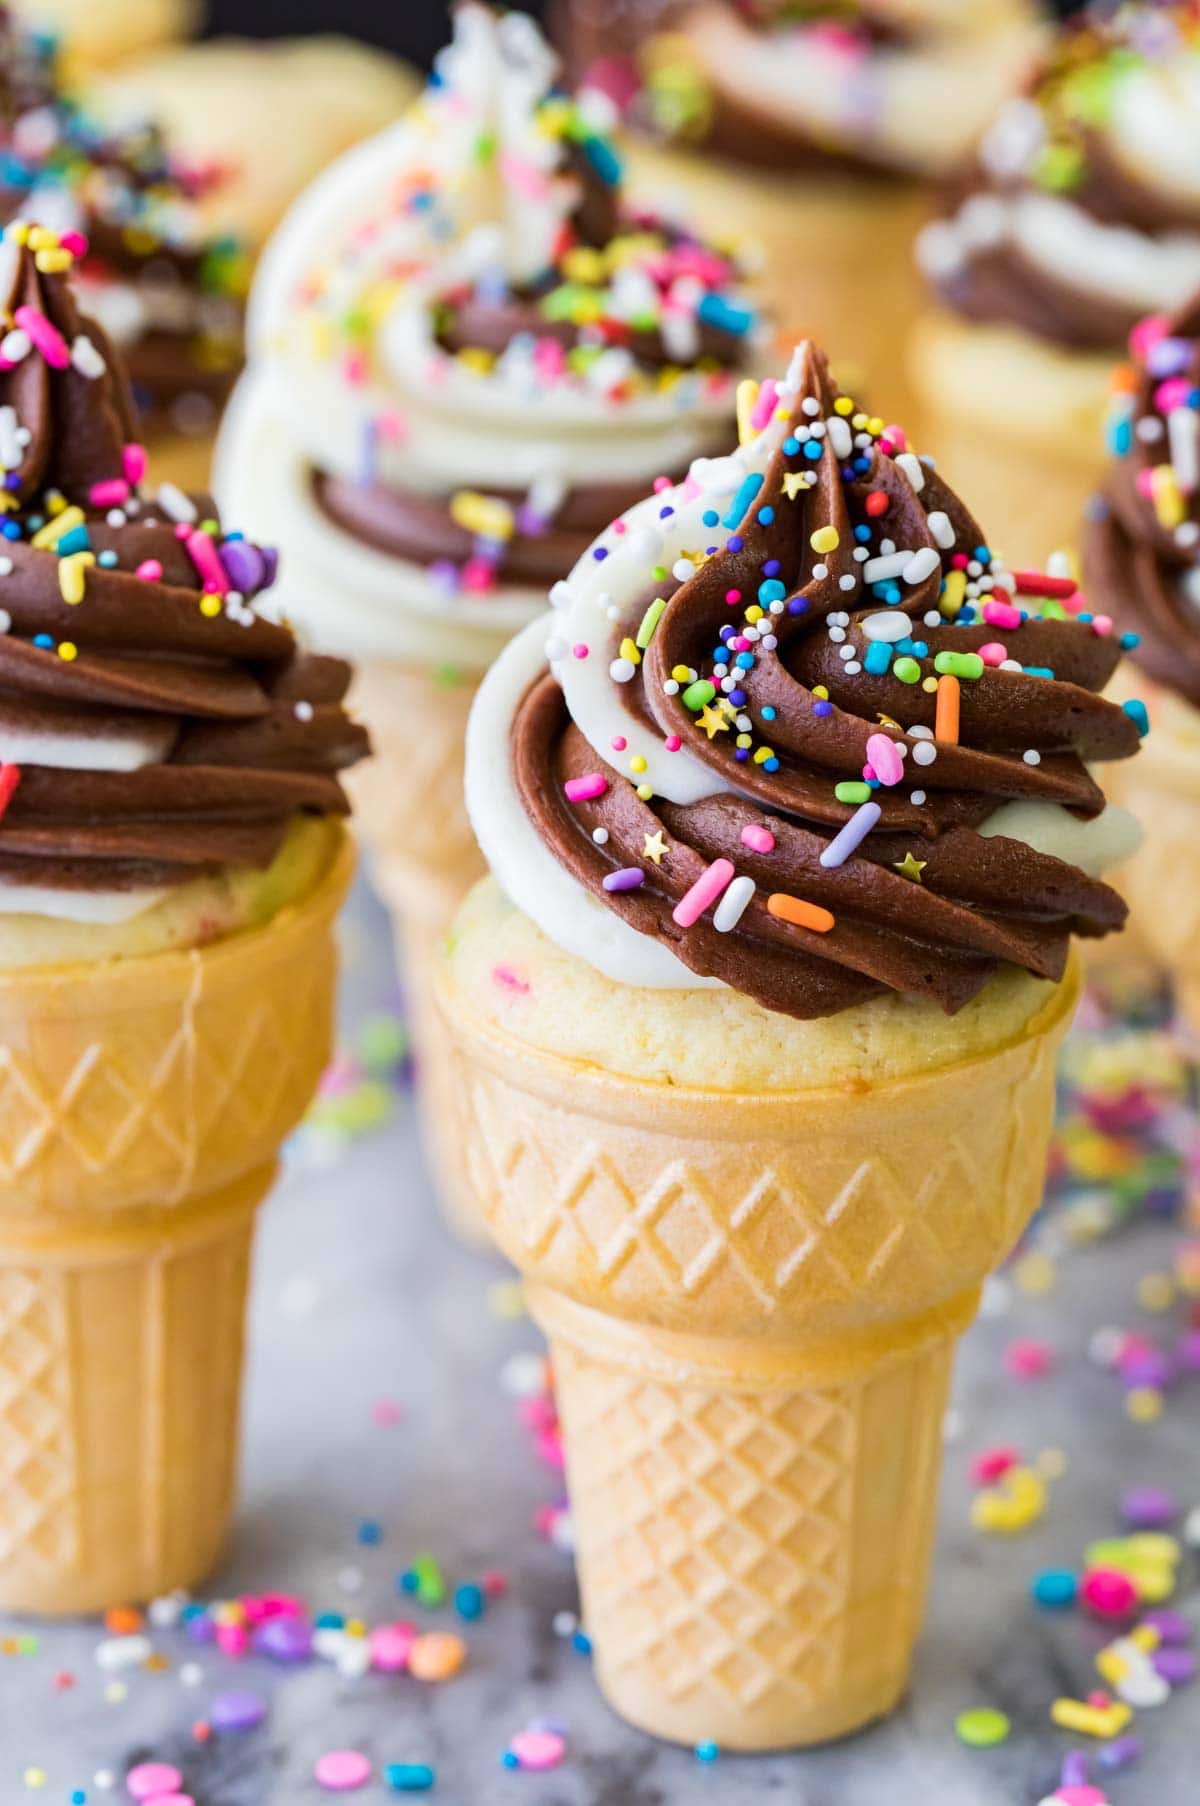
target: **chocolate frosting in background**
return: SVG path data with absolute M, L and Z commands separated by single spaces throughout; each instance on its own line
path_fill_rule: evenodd
M 944 217 L 925 230 L 918 243 L 919 260 L 944 300 L 968 320 L 1016 326 L 1044 342 L 1078 350 L 1120 351 L 1137 320 L 1153 305 L 1176 306 L 1200 280 L 1200 189 L 1183 180 L 1195 164 L 1200 126 L 1200 19 L 1193 4 L 1093 5 L 1061 28 L 1052 52 L 1031 79 L 1025 97 L 1008 104 L 985 136 L 975 165 L 949 192 Z M 1161 107 L 1179 109 L 1181 136 L 1172 157 L 1164 133 L 1149 156 L 1142 141 L 1126 142 L 1132 106 L 1153 114 L 1161 82 Z M 1161 130 L 1148 117 L 1136 126 L 1140 135 Z M 1133 84 L 1142 84 L 1142 100 L 1130 101 Z
M 1140 735 L 1135 717 L 1099 695 L 1120 659 L 1120 641 L 1087 614 L 1070 580 L 1009 573 L 987 548 L 985 535 L 934 467 L 908 451 L 900 431 L 869 420 L 836 392 L 821 354 L 804 346 L 781 388 L 760 390 L 755 418 L 781 421 L 764 475 L 704 514 L 708 540 L 630 599 L 613 583 L 614 618 L 584 641 L 579 625 L 596 614 L 573 596 L 580 572 L 558 588 L 563 632 L 549 647 L 554 670 L 527 689 L 511 727 L 515 791 L 540 840 L 581 885 L 640 934 L 655 938 L 696 975 L 721 980 L 771 1008 L 800 1017 L 826 1015 L 887 990 L 931 998 L 954 1012 L 1006 961 L 1050 980 L 1062 976 L 1071 935 L 1098 936 L 1120 927 L 1126 910 L 1114 891 L 1073 864 L 986 824 L 1007 804 L 1053 804 L 1081 821 L 1100 816 L 1105 801 L 1087 765 L 1133 754 Z M 626 723 L 601 753 L 593 696 L 587 738 L 570 712 L 576 684 L 596 684 L 607 666 L 612 690 L 603 719 Z M 664 521 L 704 489 L 704 466 L 664 499 Z M 649 730 L 660 740 L 653 770 L 639 751 Z M 716 867 L 724 879 L 701 908 L 694 905 Z M 621 541 L 606 534 L 590 556 L 604 561 Z
M 0 7 L 0 220 L 36 219 L 59 232 L 74 228 L 88 239 L 88 255 L 78 269 L 80 292 L 124 354 L 142 419 L 152 431 L 208 432 L 240 366 L 247 262 L 242 249 L 230 239 L 212 237 L 203 231 L 196 201 L 213 175 L 186 170 L 171 158 L 161 134 L 152 124 L 118 133 L 96 127 L 76 99 L 60 87 L 55 40 L 22 25 L 7 7 Z
M 1110 411 L 1109 440 L 1114 457 L 1103 491 L 1090 508 L 1083 539 L 1084 578 L 1094 606 L 1140 637 L 1129 655 L 1146 675 L 1200 709 L 1200 296 L 1174 316 L 1153 315 L 1140 323 L 1131 337 L 1131 364 L 1118 372 Z
M 301 654 L 289 629 L 259 613 L 258 600 L 275 578 L 274 554 L 220 528 L 212 501 L 165 487 L 154 500 L 140 488 L 144 464 L 128 387 L 102 329 L 78 313 L 67 275 L 72 255 L 45 229 L 10 225 L 3 254 L 12 274 L 0 352 L 0 464 L 3 468 L 0 648 L 0 885 L 47 891 L 123 892 L 172 886 L 228 863 L 268 866 L 297 812 L 346 813 L 338 772 L 367 753 L 366 735 L 341 709 L 351 673 L 341 661 Z

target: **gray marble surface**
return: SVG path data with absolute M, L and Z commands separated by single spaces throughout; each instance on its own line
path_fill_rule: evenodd
M 502 1568 L 511 1588 L 467 1634 L 469 1666 L 439 1689 L 384 1675 L 345 1681 L 323 1663 L 285 1671 L 258 1659 L 237 1665 L 171 1631 L 155 1636 L 171 1667 L 132 1675 L 125 1699 L 106 1702 L 93 1624 L 41 1629 L 37 1655 L 0 1655 L 0 1804 L 127 1798 L 97 1790 L 92 1777 L 151 1757 L 177 1763 L 198 1806 L 293 1806 L 327 1797 L 312 1778 L 315 1759 L 332 1748 L 357 1748 L 374 1761 L 377 1778 L 354 1798 L 369 1806 L 394 1798 L 379 1776 L 386 1762 L 429 1761 L 438 1771 L 434 1799 L 456 1806 L 723 1806 L 778 1799 L 801 1806 L 1032 1806 L 1055 1785 L 1067 1739 L 1049 1725 L 1048 1704 L 1059 1691 L 1087 1691 L 1101 1637 L 1076 1616 L 1039 1613 L 1028 1601 L 1028 1579 L 1041 1565 L 1077 1564 L 1088 1540 L 1117 1531 L 1121 1488 L 1139 1482 L 1170 1487 L 1188 1507 L 1200 1500 L 1200 1382 L 1174 1396 L 1160 1422 L 1142 1427 L 1125 1418 L 1117 1381 L 1085 1359 L 1087 1338 L 1100 1323 L 1143 1324 L 1133 1293 L 1142 1272 L 1168 1266 L 1180 1231 L 1147 1219 L 1064 1261 L 1051 1299 L 1011 1294 L 1010 1308 L 979 1323 L 962 1352 L 950 1429 L 942 1516 L 928 1624 L 907 1703 L 888 1724 L 837 1747 L 783 1758 L 721 1758 L 710 1766 L 622 1727 L 597 1695 L 586 1658 L 554 1632 L 555 1615 L 576 1605 L 570 1558 L 534 1529 L 535 1512 L 558 1494 L 555 1475 L 537 1461 L 499 1377 L 507 1356 L 539 1345 L 533 1325 L 492 1309 L 502 1270 L 459 1249 L 442 1229 L 416 1144 L 410 1098 L 401 1093 L 390 1122 L 351 1140 L 334 1162 L 314 1161 L 310 1136 L 263 1214 L 252 1317 L 241 1502 L 230 1547 L 211 1593 L 283 1590 L 375 1622 L 398 1614 L 393 1577 L 420 1551 L 432 1551 L 453 1581 Z M 1031 1453 L 1053 1445 L 1069 1460 L 1043 1522 L 1018 1539 L 984 1538 L 969 1527 L 968 1460 L 984 1444 L 1012 1440 Z M 1200 1685 L 1140 1720 L 1144 1758 L 1106 1783 L 1112 1806 L 1188 1806 L 1199 1799 Z M 395 1003 L 383 920 L 361 886 L 347 926 L 346 1028 Z M 221 1689 L 251 1685 L 270 1698 L 260 1729 L 197 1746 L 189 1730 Z M 499 1760 L 511 1735 L 535 1717 L 561 1721 L 569 1742 L 565 1764 L 544 1776 L 504 1771 Z M 978 1703 L 1002 1706 L 1014 1723 L 1008 1743 L 973 1752 L 954 1738 L 954 1715 Z M 1022 1332 L 1047 1337 L 1060 1357 L 1051 1378 L 1022 1384 L 1003 1371 L 1004 1345 Z M 1200 1600 L 1190 1571 L 1177 1600 L 1200 1629 Z M 358 1544 L 362 1520 L 384 1527 L 378 1547 Z M 392 1428 L 375 1421 L 381 1399 L 402 1407 Z M 190 1688 L 179 1676 L 188 1661 L 204 1671 Z M 44 1771 L 45 1786 L 29 1789 L 26 1768 Z M 75 1686 L 56 1691 L 58 1672 L 74 1672 Z

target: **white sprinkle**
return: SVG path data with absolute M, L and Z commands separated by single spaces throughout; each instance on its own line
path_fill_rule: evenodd
M 982 575 L 984 567 L 978 560 L 971 560 L 967 566 L 967 576 L 973 579 L 977 579 Z
M 931 628 L 943 626 L 943 618 L 938 610 L 933 610 L 926 613 L 923 619 L 923 624 Z
M 304 724 L 312 721 L 314 713 L 313 706 L 310 702 L 302 700 L 296 702 L 294 709 L 295 718 Z
M 820 404 L 815 398 L 807 397 L 801 405 L 803 413 L 810 419 L 815 418 L 820 412 Z
M 559 580 L 551 588 L 549 594 L 549 601 L 553 607 L 564 607 L 571 601 L 571 591 L 569 585 L 564 580 Z
M 879 549 L 882 554 L 889 556 L 897 551 L 897 547 L 894 540 L 888 537 L 884 537 L 880 542 Z
M 1182 547 L 1189 548 L 1194 547 L 1200 539 L 1200 525 L 1195 522 L 1189 521 L 1180 525 L 1175 534 L 1176 543 Z
M 199 1663 L 189 1662 L 182 1665 L 179 1671 L 179 1680 L 183 1686 L 191 1688 L 199 1686 L 204 1681 L 204 1671 Z
M 856 650 L 852 644 L 839 645 L 839 657 L 844 661 L 853 659 L 856 655 Z
M 1180 488 L 1186 493 L 1193 493 L 1200 484 L 1200 416 L 1194 408 L 1174 408 L 1168 416 L 1168 428 L 1171 459 Z
M 178 1622 L 183 1605 L 186 1601 L 186 1596 L 179 1594 L 170 1594 L 153 1599 L 147 1609 L 147 1616 L 151 1624 L 157 1628 L 171 1628 Z
M 121 527 L 127 524 L 127 515 L 123 509 L 111 509 L 105 516 L 106 524 L 113 527 Z
M 853 436 L 848 422 L 841 416 L 831 416 L 826 422 L 828 441 L 836 457 L 840 460 L 846 460 L 851 456 L 853 449 Z
M 863 577 L 868 584 L 889 580 L 901 574 L 914 556 L 910 550 L 892 551 L 893 552 L 868 560 L 863 569 Z
M 603 827 L 597 827 L 592 832 L 592 838 L 594 843 L 601 846 L 607 844 L 609 837 L 609 831 Z
M 0 342 L 0 355 L 10 364 L 20 363 L 31 351 L 31 341 L 24 329 L 14 328 L 6 334 Z
M 1023 762 L 1030 766 L 1038 766 L 1041 762 L 1041 753 L 1035 749 L 1029 749 L 1022 754 Z
M 828 633 L 828 637 L 834 644 L 840 644 L 845 638 L 845 630 L 839 626 L 830 626 Z
M 0 557 L 0 576 L 7 576 L 11 574 L 14 567 L 12 559 L 6 556 Z
M 866 561 L 870 556 L 869 550 L 865 547 L 861 546 L 856 546 L 853 551 L 853 559 L 857 562 L 862 563 Z
M 913 748 L 912 758 L 916 764 L 925 767 L 932 765 L 937 759 L 937 747 L 929 741 L 921 740 Z
M 897 456 L 894 460 L 895 465 L 906 476 L 914 491 L 920 493 L 925 487 L 925 473 L 920 461 L 913 453 L 906 452 Z
M 1019 661 L 1011 658 L 1005 658 L 996 669 L 1003 670 L 1020 672 L 1023 668 Z
M 95 1647 L 94 1656 L 97 1666 L 106 1671 L 111 1672 L 140 1665 L 153 1653 L 153 1646 L 149 1638 L 143 1635 L 130 1635 L 102 1639 Z
M 843 591 L 849 591 L 854 590 L 857 586 L 857 578 L 852 574 L 846 574 L 839 578 L 839 588 Z
M 755 893 L 756 888 L 755 881 L 743 875 L 734 878 L 724 893 L 712 918 L 714 927 L 718 932 L 727 933 L 736 927 Z
M 992 575 L 995 585 L 1005 590 L 1010 594 L 1016 594 L 1016 579 L 1014 574 L 993 564 Z
M 903 568 L 902 577 L 907 584 L 914 586 L 925 581 L 941 568 L 941 561 L 938 551 L 933 547 L 924 547 L 917 551 Z
M 680 558 L 672 568 L 672 575 L 680 583 L 688 581 L 695 573 L 696 567 L 689 560 Z
M 105 1769 L 94 1772 L 93 1784 L 99 1791 L 110 1791 L 116 1786 L 116 1776 L 113 1771 Z
M 885 643 L 892 643 L 908 637 L 912 631 L 912 623 L 909 617 L 900 610 L 889 610 L 866 616 L 861 623 L 861 630 L 868 640 Z
M 943 549 L 952 549 L 956 542 L 955 532 L 948 515 L 944 511 L 936 510 L 927 515 L 927 523 L 936 544 Z
M 862 669 L 861 663 L 856 659 L 846 664 L 845 670 L 848 675 L 857 675 L 861 673 Z
M 1165 430 L 1162 422 L 1155 416 L 1150 415 L 1139 418 L 1135 425 L 1134 431 L 1138 441 L 1145 443 L 1156 443 L 1162 440 Z
M 911 792 L 910 799 L 911 803 L 915 806 L 920 807 L 924 805 L 926 801 L 926 791 L 918 789 Z
M 922 724 L 917 724 L 907 730 L 909 738 L 916 739 L 933 740 L 935 736 L 932 728 Z
M 157 494 L 158 503 L 163 512 L 171 519 L 181 523 L 191 523 L 196 521 L 198 517 L 197 510 L 191 500 L 178 485 L 167 482 L 160 485 Z
M 103 375 L 107 367 L 103 356 L 91 340 L 86 335 L 80 334 L 71 345 L 70 357 L 73 367 L 87 379 L 96 379 Z
M 620 684 L 628 683 L 635 677 L 637 668 L 631 661 L 623 657 L 619 657 L 612 661 L 609 667 L 609 674 L 613 681 Z
M 552 1625 L 555 1636 L 563 1639 L 572 1637 L 578 1627 L 578 1619 L 574 1613 L 567 1611 L 559 1611 L 553 1616 Z
M 814 578 L 822 581 L 828 577 L 829 573 L 827 565 L 823 563 L 819 563 L 814 565 L 812 574 Z
M 10 405 L 0 406 L 0 467 L 6 470 L 14 470 L 21 464 L 22 452 L 17 435 L 17 416 L 14 408 Z
M 672 678 L 664 682 L 663 686 L 663 694 L 670 696 L 678 695 L 680 688 L 680 683 Z

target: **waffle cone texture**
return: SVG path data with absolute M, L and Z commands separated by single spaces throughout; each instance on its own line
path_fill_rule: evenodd
M 835 1739 L 890 1711 L 904 1690 L 921 1621 L 935 1525 L 943 1413 L 956 1343 L 976 1312 L 981 1282 L 1011 1250 L 1040 1200 L 1053 1110 L 1055 1053 L 1078 998 L 1077 966 L 1018 1034 L 973 1059 L 879 1085 L 756 1094 L 710 1091 L 630 1079 L 535 1049 L 483 1019 L 438 964 L 438 1000 L 455 1037 L 459 1137 L 491 1234 L 527 1278 L 530 1307 L 549 1337 L 565 1445 L 585 1618 L 601 1687 L 621 1716 L 665 1739 L 758 1751 Z
M 226 1529 L 233 1489 L 246 1286 L 255 1212 L 275 1176 L 278 1146 L 302 1116 L 330 1053 L 336 964 L 332 929 L 354 866 L 348 838 L 339 833 L 335 858 L 317 888 L 266 926 L 193 951 L 0 975 L 0 1609 L 48 1614 L 86 1612 L 193 1585 L 213 1566 Z

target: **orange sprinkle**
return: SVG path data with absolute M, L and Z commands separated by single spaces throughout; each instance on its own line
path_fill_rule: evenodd
M 823 933 L 830 931 L 835 925 L 835 918 L 830 912 L 822 907 L 783 893 L 775 893 L 770 896 L 767 903 L 768 913 L 792 925 Z
M 138 1609 L 131 1607 L 114 1607 L 106 1611 L 104 1617 L 105 1627 L 112 1636 L 134 1635 L 142 1629 L 144 1622 L 143 1615 Z
M 1134 365 L 1126 363 L 1115 367 L 1110 376 L 1110 390 L 1115 393 L 1136 393 L 1138 385 L 1138 375 Z
M 947 674 L 938 678 L 935 723 L 935 736 L 938 741 L 957 744 L 959 736 L 960 708 L 960 684 L 957 677 Z

